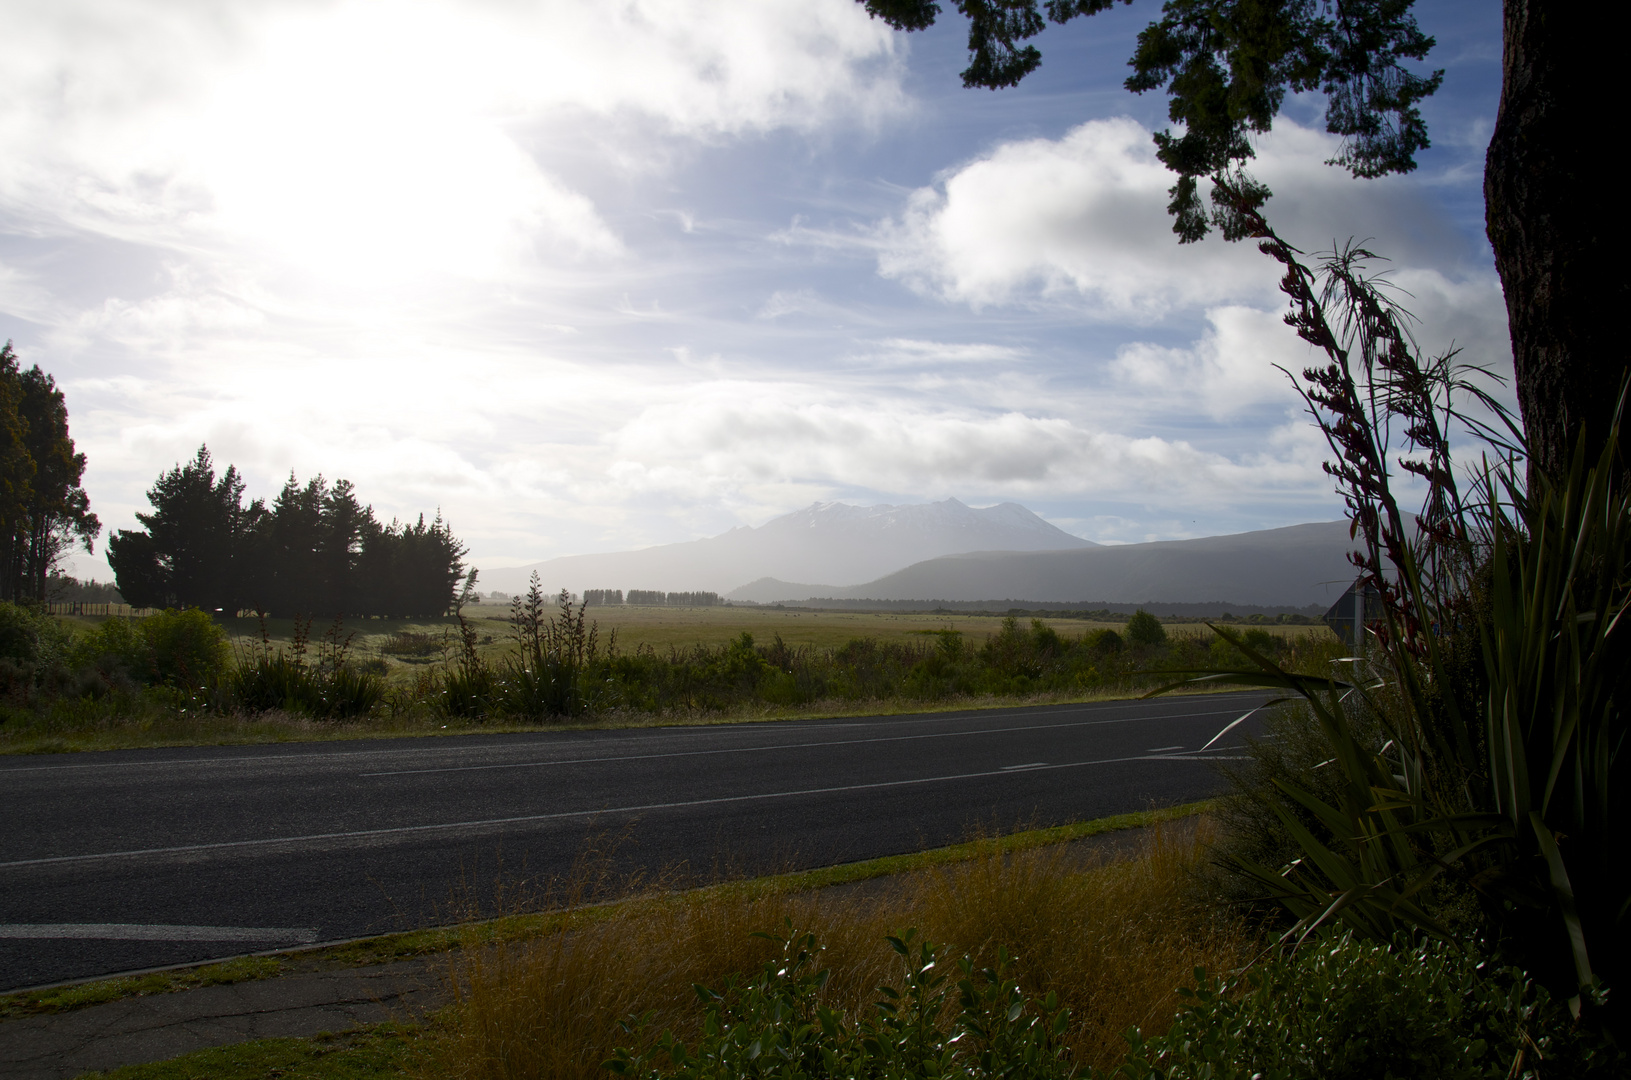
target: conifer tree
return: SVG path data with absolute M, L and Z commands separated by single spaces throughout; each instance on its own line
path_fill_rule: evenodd
M 85 454 L 77 452 L 69 431 L 65 396 L 51 376 L 35 366 L 24 372 L 10 341 L 0 348 L 0 599 L 40 602 L 46 598 L 47 582 L 65 554 L 77 544 L 89 552 L 101 527 L 81 483 L 86 464 Z

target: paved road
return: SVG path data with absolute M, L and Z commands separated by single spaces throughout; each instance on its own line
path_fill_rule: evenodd
M 566 874 L 597 838 L 616 837 L 615 870 L 754 873 L 846 862 L 956 842 L 974 830 L 1078 820 L 1206 797 L 1220 788 L 1209 759 L 1237 744 L 1235 733 L 1199 754 L 1211 737 L 1256 702 L 1244 694 L 920 715 L 701 727 L 120 752 L 0 758 L 0 989 L 435 924 L 474 902 L 491 911 L 495 882 L 504 881 L 521 902 L 544 880 Z

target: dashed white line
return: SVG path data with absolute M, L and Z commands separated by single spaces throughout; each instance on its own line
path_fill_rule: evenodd
M 0 765 L 0 774 L 196 765 L 212 766 L 251 763 L 270 763 L 294 761 L 315 762 L 352 758 L 389 757 L 414 754 L 459 754 L 493 752 L 504 748 L 487 745 L 453 746 L 433 744 L 402 748 L 300 753 L 276 753 L 199 758 L 171 758 L 156 760 L 131 760 L 79 762 L 44 765 Z M 729 725 L 694 729 L 678 728 L 662 729 L 662 737 L 686 739 L 763 733 L 760 725 Z M 879 718 L 894 724 L 917 724 L 976 719 L 967 712 L 920 716 Z M 1066 715 L 1090 711 L 1099 712 L 1144 707 L 1141 701 L 1131 701 L 1124 704 L 1100 704 L 1070 709 L 1057 709 L 1051 715 Z M 1235 711 L 1231 708 L 1201 712 L 1146 715 L 1129 719 L 1177 719 Z M 854 726 L 849 724 L 799 722 L 802 730 Z M 552 764 L 552 762 L 515 765 L 474 766 L 450 768 L 489 768 L 522 767 L 528 764 Z
M 1177 714 L 1165 713 L 1116 718 L 982 728 L 978 729 L 792 743 L 778 743 L 769 745 L 609 756 L 590 758 L 566 758 L 549 760 L 435 767 L 362 773 L 359 777 L 370 778 L 527 768 L 540 768 L 560 766 L 802 749 L 952 738 L 1043 730 L 1060 730 L 1083 727 L 1134 723 L 1152 720 L 1184 719 L 1233 714 L 1236 710 L 1231 708 Z
M 605 807 L 489 819 L 197 844 L 28 859 L 0 862 L 0 869 L 4 869 L 207 852 L 336 841 L 366 840 L 374 838 L 543 822 L 615 814 L 627 814 L 869 790 L 1015 775 L 1002 769 L 979 772 L 835 786 L 616 807 Z M 1025 771 L 1047 771 L 1140 761 L 1153 761 L 1167 763 L 1213 760 L 1183 756 L 1139 755 L 1049 765 L 1041 764 Z

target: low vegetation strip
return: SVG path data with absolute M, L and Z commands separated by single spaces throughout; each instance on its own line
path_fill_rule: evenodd
M 1110 698 L 1139 693 L 1166 679 L 1166 669 L 1239 663 L 1243 654 L 1201 627 L 1177 633 L 1143 612 L 1119 627 L 1092 626 L 1076 634 L 1038 619 L 1003 618 L 980 640 L 958 628 L 917 627 L 905 634 L 850 637 L 837 647 L 787 643 L 778 631 L 765 643 L 744 629 L 724 644 L 622 648 L 582 607 L 561 596 L 552 608 L 535 586 L 501 625 L 461 613 L 440 629 L 408 625 L 315 628 L 309 619 L 254 625 L 255 637 L 232 644 L 219 620 L 199 610 L 161 612 L 141 619 L 63 620 L 0 601 L 0 752 L 36 752 L 191 743 L 279 741 L 355 735 L 418 734 L 563 725 L 616 726 L 855 714 Z M 1327 630 L 1289 632 L 1253 626 L 1241 641 L 1298 671 L 1323 672 L 1343 647 Z

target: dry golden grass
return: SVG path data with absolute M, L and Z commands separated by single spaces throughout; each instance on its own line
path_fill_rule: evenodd
M 693 1040 L 699 1021 L 693 983 L 720 988 L 732 974 L 754 972 L 777 948 L 752 932 L 780 930 L 784 919 L 818 934 L 831 975 L 825 1003 L 853 1017 L 868 1009 L 880 984 L 897 982 L 899 963 L 882 938 L 911 926 L 942 946 L 947 961 L 966 953 L 988 963 L 1001 946 L 1018 955 L 1021 980 L 1032 993 L 1056 992 L 1071 1011 L 1070 1045 L 1078 1063 L 1107 1068 L 1121 1059 L 1123 1031 L 1136 1023 L 1148 1033 L 1164 1028 L 1197 964 L 1217 972 L 1243 964 L 1250 945 L 1243 927 L 1197 908 L 1186 900 L 1185 878 L 1210 841 L 1210 827 L 1202 821 L 1194 828 L 1154 829 L 1138 856 L 1118 862 L 1086 861 L 1068 846 L 994 856 L 857 887 L 753 897 L 719 892 L 654 899 L 536 941 L 463 951 L 453 963 L 454 1003 L 443 1017 L 438 1048 L 426 1062 L 425 1075 L 470 1080 L 592 1080 L 615 1046 L 630 1042 L 617 1022 L 633 1014 L 655 1011 L 655 1026 Z

